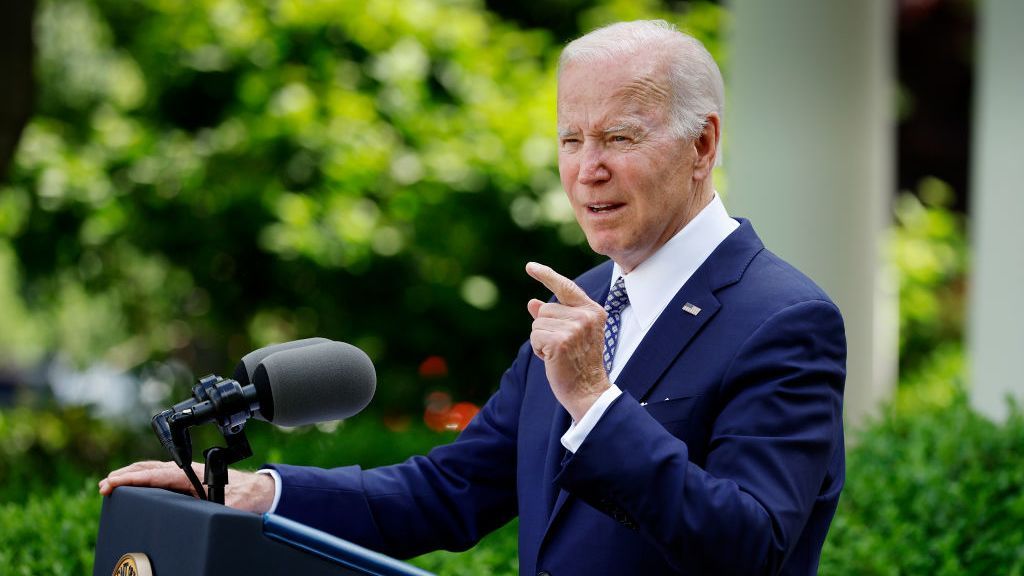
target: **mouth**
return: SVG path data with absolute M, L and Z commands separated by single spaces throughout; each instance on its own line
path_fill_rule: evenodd
M 587 208 L 589 212 L 596 214 L 606 213 L 614 211 L 625 205 L 622 203 L 596 203 L 594 204 L 588 204 Z

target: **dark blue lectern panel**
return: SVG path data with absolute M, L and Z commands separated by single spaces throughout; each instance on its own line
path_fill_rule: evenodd
M 264 520 L 261 516 L 159 489 L 131 487 L 120 487 L 104 500 L 94 561 L 93 576 L 108 576 L 124 553 L 144 553 L 150 558 L 155 576 L 189 575 L 194 576 L 274 575 L 333 576 L 362 575 L 418 575 L 426 574 L 395 560 L 368 551 L 366 569 L 359 561 L 361 548 L 348 543 L 346 547 L 338 544 L 340 540 L 305 526 L 307 532 L 283 529 L 283 533 L 299 534 L 286 544 L 280 536 L 270 537 L 264 533 Z M 404 566 L 409 572 L 380 572 L 380 566 Z M 330 552 L 335 549 L 348 551 L 348 555 Z

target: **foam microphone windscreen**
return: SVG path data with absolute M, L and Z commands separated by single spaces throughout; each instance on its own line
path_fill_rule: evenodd
M 313 337 L 304 339 L 286 342 L 267 346 L 253 351 L 243 356 L 234 371 L 233 378 L 243 386 L 251 384 L 254 372 L 261 361 L 271 354 L 281 351 L 304 347 L 321 343 L 331 342 L 331 340 L 320 337 Z
M 274 352 L 263 359 L 254 371 L 253 381 L 260 403 L 261 418 L 282 426 L 295 426 L 344 419 L 361 411 L 371 400 L 375 391 L 376 377 L 374 366 L 367 355 L 360 349 L 345 343 L 330 341 Z

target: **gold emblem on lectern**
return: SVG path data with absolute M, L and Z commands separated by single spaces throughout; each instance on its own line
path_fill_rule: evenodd
M 117 562 L 111 576 L 153 576 L 152 568 L 148 557 L 143 553 L 126 553 Z

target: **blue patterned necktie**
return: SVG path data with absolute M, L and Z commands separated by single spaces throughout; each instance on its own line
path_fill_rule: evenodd
M 606 374 L 611 372 L 614 357 L 619 336 L 621 313 L 624 308 L 630 303 L 624 282 L 624 277 L 620 276 L 611 288 L 604 306 L 607 316 L 604 334 L 604 352 L 603 357 Z

